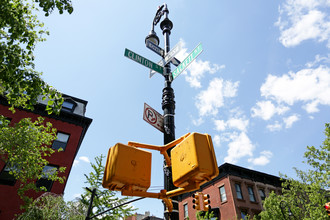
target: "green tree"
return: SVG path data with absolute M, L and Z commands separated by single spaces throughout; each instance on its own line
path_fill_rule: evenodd
M 128 197 L 119 198 L 114 191 L 111 191 L 102 187 L 102 183 L 105 166 L 102 163 L 104 157 L 106 157 L 102 155 L 95 158 L 95 164 L 91 163 L 93 171 L 87 175 L 85 174 L 87 184 L 89 189 L 96 188 L 96 195 L 93 201 L 93 208 L 90 217 L 97 214 L 114 207 L 124 203 L 128 201 Z M 103 215 L 101 215 L 102 219 L 107 220 L 116 220 L 128 216 L 132 215 L 132 213 L 135 209 L 128 205 L 123 205 L 108 212 Z M 92 195 L 91 191 L 85 189 L 85 193 L 81 195 L 81 201 L 84 205 L 88 206 Z
M 84 220 L 85 218 L 86 207 L 83 206 L 79 201 L 65 202 L 62 196 L 51 193 L 45 193 L 33 201 L 28 208 L 26 212 L 18 216 L 16 220 L 33 220 L 37 219 L 58 220 L 64 219 L 77 220 Z
M 49 34 L 43 28 L 44 24 L 37 19 L 36 13 L 40 7 L 44 12 L 47 17 L 54 9 L 58 9 L 59 13 L 66 11 L 72 13 L 73 9 L 71 4 L 71 0 L 1 0 L 0 5 L 0 96 L 5 96 L 13 109 L 19 106 L 25 108 L 32 109 L 40 97 L 49 99 L 47 109 L 48 113 L 58 112 L 63 101 L 61 94 L 46 83 L 41 77 L 41 73 L 35 71 L 34 58 L 33 52 L 37 43 L 45 40 L 44 35 Z M 35 5 L 37 3 L 39 7 Z
M 307 150 L 304 155 L 305 161 L 311 168 L 305 172 L 294 167 L 298 180 L 284 176 L 284 181 L 282 185 L 282 195 L 278 195 L 271 193 L 269 197 L 266 198 L 263 205 L 264 209 L 259 215 L 262 219 L 272 220 L 285 219 L 313 220 L 311 219 L 329 219 L 324 208 L 329 193 L 330 179 L 330 125 L 326 124 L 325 132 L 326 138 L 322 145 L 318 148 L 311 146 L 312 147 L 307 146 Z
M 49 146 L 56 137 L 56 131 L 49 122 L 45 123 L 42 117 L 33 122 L 28 118 L 23 119 L 18 123 L 13 126 L 8 126 L 9 121 L 0 115 L 0 159 L 6 163 L 10 174 L 19 181 L 20 186 L 17 193 L 24 202 L 24 207 L 28 206 L 32 201 L 33 199 L 25 195 L 26 190 L 32 190 L 39 191 L 43 190 L 36 187 L 34 181 L 46 175 L 50 179 L 54 181 L 64 182 L 64 178 L 59 176 L 59 172 L 64 172 L 65 168 L 63 166 L 51 174 L 44 174 L 43 169 L 49 162 L 44 158 L 53 154 L 55 151 L 51 148 Z
M 208 212 L 210 211 L 205 212 L 203 211 L 199 211 L 201 212 L 196 212 L 196 216 L 197 220 L 217 220 L 216 216 L 215 218 L 213 212 Z

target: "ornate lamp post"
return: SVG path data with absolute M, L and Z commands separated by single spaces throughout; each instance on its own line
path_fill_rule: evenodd
M 174 117 L 175 111 L 174 91 L 171 86 L 171 70 L 170 63 L 167 63 L 164 68 L 165 68 L 163 76 L 164 76 L 165 80 L 162 97 L 162 105 L 164 120 L 164 145 L 171 142 L 171 141 L 175 140 L 175 130 Z M 163 59 L 170 50 L 170 38 L 169 38 L 173 24 L 168 17 L 169 11 L 166 4 L 160 6 L 156 13 L 152 24 L 152 28 L 148 36 L 146 37 L 145 42 L 150 41 L 159 46 L 159 39 L 155 33 L 154 28 L 158 23 L 164 14 L 164 20 L 160 23 L 160 27 L 163 32 L 164 38 L 164 45 L 165 43 Z M 176 188 L 173 184 L 172 177 L 172 172 L 170 167 L 165 166 L 164 162 L 164 188 L 168 191 L 172 190 Z M 173 208 L 173 212 L 168 212 L 165 207 L 164 215 L 165 219 L 179 220 L 178 204 L 177 197 L 172 197 Z M 169 148 L 168 153 L 170 157 L 170 149 Z

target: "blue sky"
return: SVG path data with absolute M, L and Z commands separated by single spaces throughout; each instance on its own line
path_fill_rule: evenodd
M 324 124 L 328 122 L 330 102 L 330 18 L 329 14 L 330 2 L 326 0 L 246 1 L 197 1 L 177 0 L 166 2 L 170 12 L 169 17 L 174 25 L 170 38 L 171 46 L 182 40 L 184 47 L 177 57 L 180 61 L 200 43 L 202 43 L 204 51 L 190 67 L 173 81 L 172 86 L 175 92 L 176 107 L 175 112 L 176 138 L 190 132 L 209 133 L 213 139 L 218 165 L 228 162 L 278 176 L 279 172 L 294 176 L 293 167 L 307 169 L 301 162 L 307 145 L 320 146 L 324 138 Z M 157 145 L 163 145 L 163 134 L 143 120 L 143 106 L 145 102 L 162 114 L 161 101 L 164 78 L 159 73 L 149 79 L 149 69 L 123 56 L 125 47 L 155 62 L 159 61 L 160 57 L 145 46 L 144 41 L 151 28 L 151 24 L 158 6 L 164 3 L 160 1 L 138 1 L 82 0 L 73 1 L 74 11 L 72 15 L 59 15 L 55 13 L 48 17 L 41 17 L 50 33 L 46 42 L 40 43 L 36 50 L 36 69 L 43 72 L 43 79 L 62 92 L 88 101 L 86 116 L 93 120 L 78 154 L 65 190 L 65 200 L 71 200 L 81 193 L 85 180 L 83 174 L 91 171 L 88 161 L 101 154 L 106 155 L 110 147 L 119 142 L 124 143 L 131 141 Z M 151 191 L 158 192 L 163 187 L 162 156 L 157 152 L 153 152 Z M 149 210 L 153 215 L 163 216 L 162 202 L 155 199 L 145 199 L 133 204 L 141 214 Z M 160 45 L 165 45 L 159 25 L 154 28 L 161 40 Z

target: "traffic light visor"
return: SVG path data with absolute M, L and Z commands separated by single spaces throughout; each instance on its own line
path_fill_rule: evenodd
M 151 173 L 151 153 L 147 151 L 139 149 L 135 147 L 130 146 L 119 143 L 109 149 L 106 164 L 102 183 L 103 187 L 111 190 L 115 190 L 120 191 L 125 188 L 130 188 L 134 191 L 146 191 L 150 187 Z
M 216 177 L 219 173 L 215 155 L 213 146 L 211 136 L 207 134 L 193 133 L 187 137 L 179 144 L 171 150 L 172 174 L 173 182 L 176 187 L 184 187 L 193 184 L 197 183 L 200 185 Z

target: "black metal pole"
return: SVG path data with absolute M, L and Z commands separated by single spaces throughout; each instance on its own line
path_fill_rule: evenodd
M 174 117 L 175 111 L 174 91 L 171 86 L 171 72 L 170 63 L 165 65 L 165 74 L 164 72 L 165 79 L 165 83 L 162 96 L 162 108 L 164 112 L 164 144 L 170 143 L 171 141 L 175 140 L 175 128 Z M 173 24 L 168 18 L 168 14 L 169 12 L 165 3 L 163 11 L 166 18 L 161 22 L 160 26 L 163 32 L 164 37 L 165 49 L 165 56 L 170 50 L 170 41 L 169 37 Z M 164 215 L 165 219 L 170 220 L 179 220 L 178 199 L 177 197 L 172 197 L 173 208 L 172 213 L 168 211 L 165 205 L 164 210 Z M 173 184 L 172 177 L 172 172 L 171 167 L 167 167 L 164 160 L 164 188 L 168 191 L 172 190 L 176 188 Z M 171 149 L 168 149 L 168 154 L 171 158 L 170 151 Z
M 89 188 L 86 187 L 86 189 L 90 191 L 92 193 L 91 198 L 87 212 L 85 220 L 89 220 L 91 219 L 90 216 L 92 210 L 93 204 L 93 200 L 96 193 L 96 188 L 93 188 L 92 192 Z

